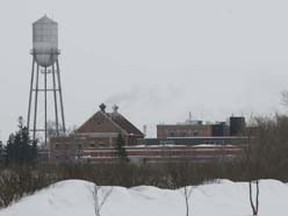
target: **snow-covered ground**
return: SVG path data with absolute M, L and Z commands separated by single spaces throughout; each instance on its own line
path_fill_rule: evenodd
M 103 203 L 99 214 L 103 216 L 185 216 L 186 210 L 183 189 L 173 190 L 165 190 L 150 186 L 141 186 L 128 189 L 123 187 L 114 187 L 106 186 L 98 187 L 98 191 L 97 196 L 93 196 L 94 184 L 89 182 L 77 180 L 70 180 L 57 183 L 51 186 L 23 199 L 7 208 L 0 211 L 0 216 L 95 216 L 95 201 L 92 197 L 98 197 L 98 207 Z M 189 200 L 190 216 L 247 216 L 251 215 L 251 211 L 249 203 L 248 188 L 248 183 L 236 183 L 226 180 L 222 180 L 217 183 L 207 184 L 195 187 L 187 187 L 189 193 L 191 189 L 191 194 Z M 288 216 L 288 186 L 281 182 L 273 180 L 261 180 L 260 185 L 260 200 L 259 215 L 264 216 Z

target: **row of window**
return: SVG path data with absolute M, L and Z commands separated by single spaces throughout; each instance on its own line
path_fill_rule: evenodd
M 55 144 L 55 149 L 64 149 L 62 148 L 66 149 L 76 147 L 79 149 L 82 149 L 83 148 L 83 144 L 76 144 L 75 146 L 75 144 L 71 146 L 71 144 L 67 144 L 67 143 L 64 144 L 58 143 Z M 105 147 L 110 146 L 106 143 L 100 143 L 94 144 L 96 143 L 91 143 L 87 145 L 84 146 L 87 147 L 92 147 L 90 148 L 99 147 Z
M 181 137 L 194 136 L 198 136 L 200 135 L 199 131 L 194 131 L 188 134 L 186 133 L 188 132 L 176 132 L 178 133 L 174 132 L 171 132 L 169 133 L 170 137 Z

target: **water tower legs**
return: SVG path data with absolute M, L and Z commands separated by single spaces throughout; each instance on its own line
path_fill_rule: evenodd
M 56 132 L 57 134 L 55 135 L 59 136 L 59 129 L 58 114 L 58 110 L 57 97 L 56 84 L 56 80 L 55 67 L 56 66 L 52 65 L 52 69 L 53 83 L 53 87 L 54 101 L 55 117 L 55 122 Z
M 27 121 L 27 125 L 28 129 L 30 125 L 30 116 L 31 112 L 29 111 L 31 111 L 32 97 L 32 92 L 34 80 L 34 71 L 35 63 L 35 59 L 33 56 L 32 61 L 32 70 L 31 75 L 30 88 L 29 99 L 28 108 Z
M 47 111 L 48 110 L 47 107 L 48 109 L 47 104 L 48 106 L 47 101 L 47 67 L 45 67 L 44 70 L 44 106 L 45 110 L 44 113 L 45 117 L 44 124 L 44 129 L 45 127 L 44 131 L 45 135 L 44 133 L 44 138 L 45 142 L 44 140 L 45 146 L 47 143 L 47 134 L 48 136 L 47 129 L 47 116 L 48 118 L 47 114 L 48 116 Z
M 54 136 L 60 136 L 61 134 L 65 134 L 65 125 L 64 112 L 62 92 L 60 74 L 60 69 L 58 60 L 55 61 L 55 63 L 48 67 L 42 67 L 36 62 L 35 57 L 33 57 L 32 66 L 29 99 L 27 119 L 27 124 L 28 130 L 32 132 L 32 139 L 35 140 L 41 138 L 44 140 L 45 146 L 49 148 L 47 145 L 49 140 L 49 133 L 48 133 L 51 128 L 49 128 L 48 121 L 52 120 L 55 125 L 52 125 L 53 127 Z M 39 116 L 44 110 L 44 122 Z M 37 99 L 43 96 L 45 101 Z M 58 118 L 61 114 L 61 120 Z M 38 103 L 42 101 L 42 104 Z M 41 75 L 43 77 L 40 79 Z
M 58 84 L 60 99 L 61 115 L 62 117 L 63 131 L 65 134 L 66 132 L 65 122 L 64 113 L 63 101 L 62 90 L 61 84 L 60 69 L 58 59 L 56 60 L 57 70 L 58 80 Z

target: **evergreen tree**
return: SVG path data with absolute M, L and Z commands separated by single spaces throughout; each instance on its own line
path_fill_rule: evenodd
M 116 147 L 116 156 L 126 161 L 128 160 L 126 150 L 124 147 L 125 146 L 125 142 L 123 137 L 121 133 L 120 132 L 117 138 Z
M 3 163 L 5 158 L 4 157 L 5 150 L 3 144 L 1 140 L 0 142 L 0 163 Z
M 22 117 L 19 117 L 19 126 L 18 124 L 19 129 L 15 134 L 11 134 L 9 137 L 6 148 L 6 162 L 9 164 L 20 164 L 18 165 L 29 164 L 33 163 L 36 161 L 38 152 L 37 149 L 37 143 L 36 141 L 32 141 L 29 134 L 28 128 L 23 125 L 23 121 Z

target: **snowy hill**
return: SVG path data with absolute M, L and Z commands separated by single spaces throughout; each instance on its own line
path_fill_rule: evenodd
M 101 207 L 100 212 L 100 216 L 181 216 L 186 214 L 186 209 L 184 195 L 184 189 L 172 190 L 165 190 L 150 186 L 141 186 L 128 189 L 123 187 L 113 187 L 107 186 L 99 187 L 95 195 L 95 185 L 89 182 L 78 180 L 68 180 L 59 182 L 51 186 L 23 199 L 7 208 L 0 211 L 0 216 L 65 216 L 95 216 L 95 203 L 97 207 Z M 205 216 L 247 216 L 251 215 L 251 211 L 248 198 L 248 183 L 236 183 L 226 180 L 222 180 L 218 183 L 208 184 L 195 187 L 187 187 L 188 191 L 192 190 L 189 200 L 190 215 Z M 260 202 L 259 215 L 264 216 L 284 216 L 288 215 L 288 207 L 287 203 L 288 193 L 288 186 L 279 181 L 271 180 L 262 180 L 260 183 Z M 95 197 L 99 199 L 95 202 Z

